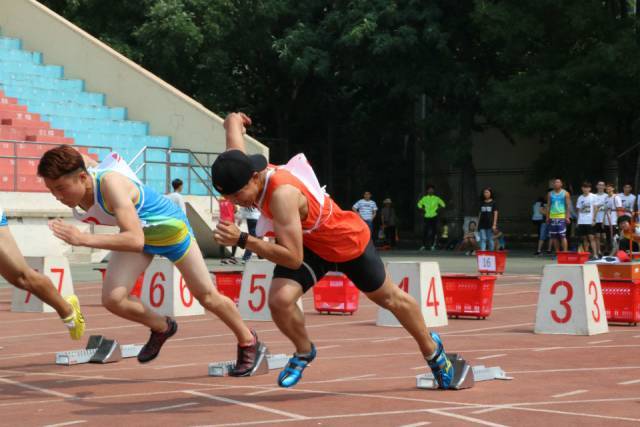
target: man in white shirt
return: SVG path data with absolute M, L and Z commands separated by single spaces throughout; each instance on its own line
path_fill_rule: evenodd
M 585 182 L 581 185 L 582 191 L 582 195 L 579 196 L 576 203 L 576 209 L 578 216 L 577 236 L 582 239 L 582 244 L 583 250 L 587 250 L 591 247 L 592 257 L 594 259 L 599 257 L 598 249 L 595 243 L 595 234 L 594 230 L 596 207 L 596 196 L 591 193 L 591 183 Z
M 186 213 L 186 206 L 182 195 L 180 194 L 182 190 L 183 186 L 183 181 L 179 179 L 175 179 L 171 182 L 174 191 L 165 196 L 180 207 L 182 211 Z
M 352 208 L 353 211 L 358 213 L 360 216 L 369 227 L 371 233 L 371 237 L 373 240 L 373 221 L 376 215 L 378 210 L 377 205 L 375 201 L 371 200 L 371 193 L 367 191 L 363 194 L 363 199 L 361 199 L 354 204 Z
M 636 196 L 630 192 L 633 190 L 631 184 L 625 184 L 623 187 L 623 192 L 619 194 L 624 210 L 626 215 L 633 217 L 634 212 L 636 204 Z
M 621 199 L 615 192 L 615 185 L 609 182 L 606 186 L 607 197 L 605 203 L 604 228 L 607 237 L 608 249 L 611 254 L 615 253 L 617 246 L 618 231 L 617 224 L 618 217 L 624 214 L 624 210 Z
M 596 187 L 597 191 L 594 195 L 596 203 L 596 210 L 594 230 L 595 234 L 595 242 L 598 254 L 604 253 L 601 249 L 602 243 L 606 237 L 605 231 L 603 226 L 605 211 L 605 207 L 607 196 L 605 191 L 606 185 L 604 181 L 598 181 Z

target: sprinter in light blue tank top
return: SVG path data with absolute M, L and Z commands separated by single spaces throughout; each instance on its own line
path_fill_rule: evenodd
M 135 282 L 151 262 L 155 254 L 164 255 L 172 261 L 181 273 L 188 289 L 203 307 L 215 314 L 231 329 L 238 339 L 238 359 L 232 375 L 245 376 L 251 374 L 265 357 L 266 348 L 243 321 L 233 301 L 217 292 L 196 240 L 191 237 L 191 231 L 184 213 L 168 199 L 143 185 L 120 156 L 113 152 L 99 164 L 67 145 L 51 149 L 44 154 L 38 167 L 38 174 L 44 178 L 45 184 L 57 199 L 74 210 L 76 218 L 89 223 L 117 226 L 121 232 L 114 234 L 99 234 L 83 233 L 75 226 L 56 220 L 50 224 L 55 236 L 72 245 L 111 250 L 111 256 L 103 284 L 102 303 L 111 312 L 123 318 L 143 324 L 151 329 L 150 338 L 138 355 L 138 362 L 149 362 L 157 357 L 164 343 L 177 332 L 177 321 L 160 315 L 138 299 L 128 297 Z M 91 166 L 88 171 L 84 164 Z M 76 207 L 83 208 L 82 213 Z

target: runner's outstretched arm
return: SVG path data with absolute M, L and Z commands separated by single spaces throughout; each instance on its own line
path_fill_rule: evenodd
M 226 133 L 226 150 L 239 150 L 246 154 L 244 136 L 246 133 L 246 126 L 251 126 L 251 120 L 245 113 L 238 112 L 228 114 L 224 122 L 224 126 Z

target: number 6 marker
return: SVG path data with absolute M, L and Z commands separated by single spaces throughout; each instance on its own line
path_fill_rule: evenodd
M 179 271 L 172 262 L 164 258 L 155 258 L 148 267 L 144 275 L 144 280 L 142 288 L 141 297 L 142 302 L 149 306 L 154 310 L 162 315 L 174 317 L 181 316 L 199 315 L 204 314 L 204 309 L 198 301 L 192 295 L 184 279 Z

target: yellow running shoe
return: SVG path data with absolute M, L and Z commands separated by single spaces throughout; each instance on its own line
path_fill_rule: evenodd
M 65 296 L 65 300 L 73 307 L 73 313 L 62 321 L 69 330 L 71 338 L 75 340 L 80 340 L 84 334 L 85 328 L 85 321 L 82 313 L 80 307 L 79 301 L 76 295 L 73 294 L 66 297 Z

